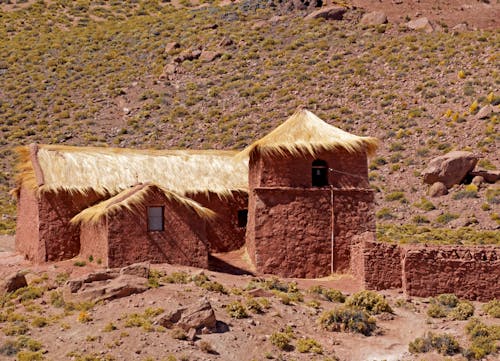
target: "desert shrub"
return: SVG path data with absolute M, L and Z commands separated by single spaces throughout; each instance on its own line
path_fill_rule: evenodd
M 430 332 L 423 337 L 417 338 L 409 344 L 409 351 L 412 353 L 425 353 L 435 349 L 438 352 L 443 355 L 454 355 L 460 351 L 460 347 L 458 341 L 452 336 L 448 334 L 435 334 Z
M 443 224 L 449 223 L 449 222 L 458 218 L 459 218 L 459 215 L 446 212 L 440 215 L 436 218 L 436 222 Z
M 247 318 L 248 316 L 247 310 L 244 305 L 240 302 L 238 301 L 234 301 L 226 306 L 226 309 L 230 317 L 238 319 Z
M 87 312 L 85 311 L 81 311 L 78 316 L 77 320 L 81 323 L 88 323 L 92 321 L 93 319 L 91 315 Z
M 422 197 L 420 201 L 415 203 L 414 205 L 419 208 L 426 211 L 430 211 L 436 209 L 436 208 L 433 203 L 426 198 L 424 197 Z
M 489 315 L 496 318 L 500 318 L 500 300 L 498 299 L 494 299 L 483 305 L 483 310 Z
M 110 332 L 116 330 L 117 330 L 116 324 L 115 326 L 112 322 L 110 322 L 103 328 L 103 332 Z
M 62 291 L 52 291 L 50 294 L 50 301 L 51 305 L 57 308 L 61 308 L 65 306 L 65 302 L 64 300 Z
M 459 299 L 458 298 L 455 294 L 441 294 L 436 297 L 436 301 L 440 304 L 447 307 L 451 308 L 455 307 L 459 303 Z
M 287 351 L 291 349 L 291 343 L 290 345 L 291 340 L 291 336 L 287 333 L 281 332 L 275 332 L 270 336 L 270 340 L 271 344 L 275 346 L 281 350 Z
M 33 326 L 41 328 L 47 326 L 49 323 L 48 319 L 42 316 L 37 316 L 32 320 L 32 324 Z
M 163 273 L 157 270 L 151 269 L 150 268 L 148 275 L 148 287 L 151 288 L 158 288 L 160 285 L 160 281 L 163 276 Z
M 256 299 L 252 298 L 249 298 L 246 302 L 246 308 L 252 312 L 261 314 L 261 313 L 265 312 L 263 311 L 263 307 Z
M 376 321 L 364 310 L 346 306 L 339 306 L 330 311 L 324 312 L 319 319 L 319 323 L 325 330 L 340 332 L 348 332 L 348 331 L 360 333 L 368 336 L 376 329 Z
M 201 342 L 200 340 L 199 347 L 202 352 L 203 352 L 211 354 L 215 353 L 215 351 L 211 344 L 209 342 L 202 340 Z
M 361 308 L 372 314 L 376 314 L 384 312 L 392 313 L 393 311 L 383 296 L 375 292 L 367 290 L 365 290 L 356 293 L 347 298 L 345 304 L 353 307 Z
M 435 304 L 430 304 L 427 311 L 427 315 L 430 317 L 435 318 L 443 318 L 447 316 L 447 310 L 442 305 L 434 303 Z
M 20 361 L 40 361 L 45 360 L 41 351 L 39 351 L 33 352 L 35 351 L 22 350 L 24 351 L 20 351 L 17 355 L 17 360 Z
M 316 294 L 329 301 L 333 302 L 337 302 L 341 303 L 345 302 L 346 297 L 345 296 L 341 291 L 334 289 L 329 288 L 325 288 L 321 286 L 313 286 L 309 289 L 309 293 Z
M 385 196 L 385 200 L 388 201 L 396 201 L 407 202 L 405 196 L 404 192 L 400 191 L 397 191 L 390 193 Z
M 454 320 L 466 320 L 473 316 L 475 308 L 474 307 L 472 303 L 468 301 L 461 301 L 449 312 L 449 317 Z
M 178 340 L 185 340 L 187 339 L 187 335 L 183 329 L 179 327 L 176 327 L 172 329 L 171 333 L 171 337 Z
M 475 184 L 470 184 L 465 187 L 465 189 L 461 190 L 454 194 L 453 194 L 452 198 L 455 200 L 458 200 L 466 198 L 477 198 L 478 188 Z
M 161 278 L 161 280 L 167 283 L 182 284 L 188 284 L 191 279 L 190 275 L 188 273 L 184 272 L 174 272 Z
M 311 338 L 306 338 L 304 339 L 299 339 L 297 342 L 297 350 L 301 353 L 309 353 L 322 354 L 323 350 L 321 344 L 315 340 Z
M 12 298 L 17 298 L 21 301 L 26 301 L 36 299 L 42 297 L 45 291 L 45 288 L 33 286 L 26 286 L 28 287 L 23 287 L 17 290 L 12 294 Z
M 86 265 L 86 261 L 80 260 L 75 261 L 74 264 L 73 262 L 74 266 L 80 267 L 84 267 Z
M 2 328 L 2 332 L 3 331 L 5 335 L 10 336 L 23 335 L 27 333 L 29 331 L 29 327 L 27 326 L 25 322 L 13 322 L 15 323 L 10 323 Z
M 5 343 L 0 346 L 0 355 L 7 356 L 12 356 L 16 355 L 19 351 L 20 350 L 19 346 L 17 342 L 12 340 L 7 340 Z
M 474 359 L 478 360 L 490 354 L 495 354 L 498 350 L 498 342 L 500 339 L 500 325 L 493 325 L 489 326 L 484 324 L 478 318 L 473 318 L 466 325 L 465 329 L 470 339 L 471 343 L 469 348 L 465 350 L 464 355 L 469 359 Z
M 201 283 L 201 287 L 209 291 L 214 292 L 218 292 L 223 294 L 227 294 L 228 293 L 226 289 L 225 289 L 223 285 L 215 281 L 209 281 L 202 284 Z
M 394 217 L 394 216 L 389 208 L 384 207 L 378 211 L 377 210 L 376 216 L 378 219 L 389 220 L 393 219 Z

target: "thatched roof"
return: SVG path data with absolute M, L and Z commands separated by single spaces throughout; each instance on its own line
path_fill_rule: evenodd
M 248 162 L 244 159 L 234 160 L 235 151 L 206 151 L 172 150 L 163 151 L 97 147 L 75 147 L 56 145 L 32 145 L 18 148 L 18 152 L 20 160 L 18 164 L 19 177 L 18 182 L 42 191 L 54 191 L 63 190 L 81 192 L 91 189 L 102 194 L 116 194 L 138 183 L 154 183 L 169 191 L 182 196 L 192 193 L 213 192 L 223 196 L 229 195 L 235 191 L 248 191 Z
M 104 218 L 112 215 L 122 210 L 139 211 L 143 208 L 143 201 L 148 193 L 156 189 L 160 191 L 168 200 L 172 200 L 195 211 L 201 218 L 211 218 L 215 216 L 215 213 L 209 209 L 202 206 L 193 200 L 176 194 L 160 186 L 150 183 L 146 184 L 140 184 L 125 190 L 110 198 L 84 210 L 75 216 L 71 221 L 72 224 L 87 223 L 94 224 Z
M 298 109 L 288 120 L 279 126 L 270 133 L 249 146 L 237 155 L 236 159 L 246 159 L 257 152 L 261 154 L 275 155 L 296 154 L 307 154 L 316 155 L 318 152 L 340 148 L 352 153 L 365 152 L 369 155 L 374 154 L 378 146 L 378 139 L 371 137 L 362 137 L 354 135 L 328 124 L 309 111 L 304 109 Z

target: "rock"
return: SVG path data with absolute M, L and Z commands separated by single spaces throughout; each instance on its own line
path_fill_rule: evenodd
M 437 197 L 442 196 L 448 194 L 448 192 L 447 188 L 444 183 L 440 182 L 435 182 L 430 188 L 428 192 L 429 196 L 432 197 Z
M 165 313 L 161 315 L 156 319 L 154 323 L 161 326 L 168 328 L 170 328 L 181 319 L 182 313 L 187 309 L 185 308 L 180 308 L 175 310 Z
M 329 6 L 323 7 L 315 11 L 314 11 L 305 17 L 306 21 L 307 20 L 322 18 L 328 20 L 342 20 L 343 16 L 347 10 L 345 7 L 336 5 L 331 5 L 333 6 Z
M 92 279 L 87 276 L 83 279 L 71 280 L 67 282 L 64 291 L 65 298 L 66 298 L 70 301 L 94 301 L 111 300 L 129 296 L 133 294 L 145 292 L 148 288 L 146 279 L 143 277 L 139 277 L 125 274 L 120 275 L 117 274 L 116 278 L 102 280 L 102 279 L 86 282 L 84 280 Z
M 187 340 L 192 341 L 194 341 L 196 337 L 197 330 L 194 328 L 190 328 L 187 333 Z
M 216 319 L 214 311 L 211 305 L 207 299 L 203 298 L 197 303 L 190 306 L 184 311 L 183 311 L 180 319 L 176 325 L 187 331 L 191 328 L 195 328 L 196 330 L 200 330 L 204 327 L 207 327 L 209 329 L 216 329 Z
M 4 279 L 0 284 L 0 294 L 11 292 L 14 292 L 19 289 L 23 287 L 27 287 L 28 285 L 26 278 L 24 274 L 20 272 L 16 272 L 11 274 L 4 278 Z
M 83 283 L 90 283 L 98 281 L 102 281 L 112 279 L 118 277 L 119 273 L 117 270 L 109 269 L 105 270 L 102 270 L 90 273 L 84 276 L 80 279 Z
M 477 119 L 484 119 L 490 117 L 491 114 L 495 112 L 495 111 L 494 107 L 490 104 L 481 108 L 478 112 L 475 117 Z
M 271 297 L 274 295 L 269 291 L 265 290 L 261 288 L 257 288 L 247 292 L 248 295 L 254 297 Z
M 200 60 L 202 60 L 206 62 L 210 62 L 222 56 L 222 53 L 221 53 L 217 51 L 211 51 L 203 50 L 200 55 Z
M 465 23 L 460 23 L 456 25 L 451 29 L 454 33 L 458 33 L 468 31 L 468 25 Z
M 435 25 L 430 22 L 428 18 L 424 17 L 413 20 L 412 20 L 407 23 L 406 24 L 407 28 L 411 30 L 422 31 L 429 33 L 433 32 L 435 29 Z
M 164 53 L 169 54 L 174 50 L 180 48 L 180 44 L 176 42 L 169 42 L 165 47 Z
M 478 160 L 476 156 L 473 153 L 464 151 L 452 151 L 442 156 L 432 159 L 427 168 L 423 170 L 422 174 L 425 183 L 429 184 L 433 184 L 436 182 L 443 182 L 448 189 L 455 184 L 459 184 L 466 176 L 469 172 L 473 170 Z
M 120 270 L 120 274 L 123 275 L 132 275 L 138 277 L 148 278 L 149 275 L 150 265 L 148 262 L 140 262 L 142 263 L 137 263 L 124 267 Z
M 482 185 L 480 184 L 484 183 L 484 178 L 481 176 L 474 176 L 471 182 L 473 184 L 477 186 Z
M 233 40 L 229 37 L 226 36 L 219 42 L 218 46 L 221 47 L 226 47 L 230 46 L 234 44 Z
M 481 170 L 477 171 L 470 171 L 469 175 L 474 177 L 478 176 L 483 178 L 486 182 L 490 183 L 494 183 L 500 180 L 500 171 L 498 170 Z
M 201 54 L 201 50 L 184 50 L 173 59 L 173 61 L 177 63 L 181 63 L 185 61 L 191 61 L 199 58 Z
M 369 13 L 364 14 L 362 18 L 361 19 L 360 24 L 370 26 L 374 26 L 381 25 L 387 23 L 387 16 L 384 12 L 378 11 L 374 11 Z

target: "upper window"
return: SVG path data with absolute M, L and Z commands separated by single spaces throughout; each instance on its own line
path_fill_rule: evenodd
M 320 160 L 314 160 L 312 164 L 312 186 L 315 187 L 320 187 L 327 186 L 328 184 L 328 165 L 326 161 Z
M 239 210 L 238 213 L 238 227 L 240 227 L 242 228 L 247 226 L 248 212 L 247 208 L 243 210 Z
M 151 207 L 147 207 L 148 223 L 148 231 L 163 231 L 164 229 L 164 207 L 160 206 L 155 206 Z

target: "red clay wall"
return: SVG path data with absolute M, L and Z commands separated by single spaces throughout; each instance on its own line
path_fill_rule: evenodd
M 357 236 L 367 232 L 375 232 L 374 192 L 369 189 L 354 189 L 348 190 L 338 189 L 334 189 L 335 238 L 334 268 L 336 272 L 348 271 L 350 267 L 351 247 Z
M 405 248 L 403 258 L 403 289 L 407 295 L 425 297 L 443 293 L 455 293 L 457 296 L 473 300 L 485 301 L 495 298 L 500 298 L 500 252 L 497 246 L 476 246 L 472 247 L 462 246 L 411 246 Z
M 147 206 L 164 206 L 165 231 L 148 232 L 147 225 L 147 208 L 140 209 L 135 213 L 127 211 L 121 211 L 108 218 L 108 267 L 119 267 L 136 262 L 149 261 L 156 263 L 166 263 L 186 265 L 204 268 L 208 268 L 208 247 L 206 243 L 205 222 L 197 216 L 195 212 L 188 208 L 173 201 L 169 201 L 158 191 L 149 193 L 143 204 Z
M 21 186 L 17 206 L 16 243 L 16 250 L 26 256 L 30 261 L 37 262 L 41 262 L 45 261 L 45 245 L 39 241 L 38 200 L 34 190 Z
M 268 273 L 286 277 L 300 277 L 309 278 L 326 276 L 330 274 L 331 255 L 331 217 L 330 190 L 325 189 L 265 188 L 258 188 L 253 190 L 254 204 L 250 205 L 255 207 L 252 211 L 256 216 L 249 226 L 247 237 L 249 254 L 254 254 L 254 260 L 257 271 L 261 273 Z
M 103 266 L 108 266 L 108 232 L 106 219 L 103 220 L 95 224 L 82 224 L 80 230 L 80 243 L 81 243 L 79 256 L 84 259 L 89 259 L 90 256 L 96 261 L 101 261 Z
M 262 187 L 293 187 L 308 188 L 312 186 L 312 162 L 316 159 L 320 159 L 328 162 L 328 167 L 336 170 L 329 173 L 329 184 L 337 188 L 369 188 L 368 180 L 367 159 L 365 154 L 359 153 L 353 154 L 340 149 L 332 151 L 319 153 L 315 158 L 309 155 L 301 157 L 290 156 L 284 157 L 277 156 L 271 157 L 262 157 L 258 154 L 251 157 L 249 168 L 249 183 L 250 189 Z M 355 174 L 355 176 L 351 176 L 343 173 Z
M 402 287 L 402 273 L 401 250 L 398 245 L 379 242 L 374 242 L 369 241 L 357 243 L 353 245 L 351 251 L 351 273 L 361 280 L 364 288 L 369 289 L 379 290 Z
M 232 197 L 220 197 L 216 194 L 211 193 L 207 195 L 200 194 L 189 197 L 198 202 L 205 207 L 210 209 L 217 213 L 217 217 L 206 224 L 206 231 L 210 252 L 226 252 L 236 250 L 242 247 L 245 243 L 245 237 L 246 227 L 238 227 L 238 211 L 248 209 L 248 195 L 244 192 L 234 192 Z
M 40 259 L 40 261 L 58 261 L 72 258 L 79 254 L 80 248 L 80 227 L 72 225 L 69 223 L 72 218 L 84 209 L 85 209 L 104 198 L 91 191 L 83 195 L 79 193 L 71 193 L 64 191 L 58 191 L 57 193 L 51 192 L 41 192 L 39 199 L 39 240 L 40 244 L 45 246 L 45 259 Z

